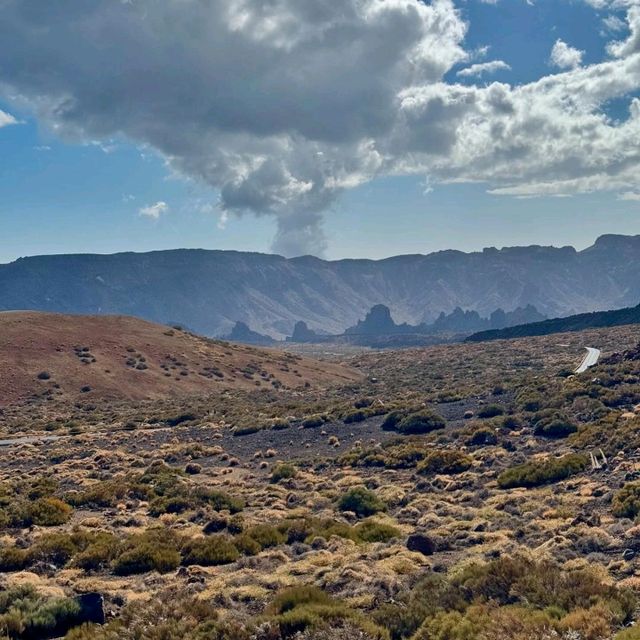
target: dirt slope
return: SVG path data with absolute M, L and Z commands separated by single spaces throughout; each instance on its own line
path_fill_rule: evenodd
M 361 375 L 341 365 L 302 358 L 281 352 L 213 341 L 161 325 L 126 316 L 78 316 L 33 312 L 0 312 L 0 406 L 49 395 L 68 398 L 150 399 L 175 395 L 196 394 L 228 389 L 299 388 L 307 384 L 315 387 L 352 382 Z

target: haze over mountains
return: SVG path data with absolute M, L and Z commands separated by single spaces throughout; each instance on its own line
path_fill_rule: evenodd
M 531 304 L 547 318 L 634 305 L 640 300 L 640 236 L 605 235 L 585 250 L 534 246 L 494 249 L 471 253 L 450 250 L 424 255 L 404 255 L 381 260 L 350 260 L 328 261 L 309 256 L 289 259 L 274 255 L 230 251 L 178 250 L 107 255 L 66 255 L 23 258 L 0 267 L 0 310 L 25 309 L 90 314 L 128 314 L 163 323 L 180 323 L 194 331 L 212 336 L 228 333 L 237 320 L 245 323 L 253 330 L 279 338 L 290 335 L 297 320 L 305 321 L 310 329 L 337 335 L 361 319 L 374 304 L 389 306 L 397 323 L 433 322 L 441 312 L 449 313 L 457 307 L 476 311 L 485 318 L 500 307 L 507 312 Z

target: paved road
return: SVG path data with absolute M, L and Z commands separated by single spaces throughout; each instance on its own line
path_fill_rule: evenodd
M 586 347 L 587 353 L 579 367 L 575 371 L 576 374 L 583 373 L 589 368 L 595 365 L 598 361 L 601 354 L 601 351 L 598 349 L 590 347 Z

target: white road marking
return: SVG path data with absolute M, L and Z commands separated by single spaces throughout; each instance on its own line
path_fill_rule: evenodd
M 595 365 L 598 361 L 601 354 L 601 351 L 598 349 L 590 347 L 586 347 L 587 353 L 579 367 L 575 371 L 576 374 L 583 373 L 589 368 Z

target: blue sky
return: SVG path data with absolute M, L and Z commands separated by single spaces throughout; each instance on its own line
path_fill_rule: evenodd
M 41 253 L 141 251 L 181 247 L 196 247 L 260 251 L 287 248 L 289 254 L 312 252 L 332 259 L 346 257 L 380 257 L 450 248 L 468 250 L 517 244 L 588 245 L 601 233 L 640 233 L 640 204 L 632 171 L 616 176 L 610 185 L 571 159 L 560 158 L 557 165 L 533 159 L 509 176 L 508 166 L 494 174 L 483 165 L 493 161 L 476 154 L 459 161 L 453 148 L 434 160 L 432 150 L 416 159 L 413 138 L 440 139 L 431 127 L 438 117 L 447 125 L 446 136 L 457 136 L 468 124 L 451 120 L 442 111 L 455 111 L 455 99 L 413 129 L 400 154 L 397 141 L 365 134 L 358 141 L 374 139 L 375 149 L 394 149 L 373 171 L 370 158 L 354 152 L 351 120 L 338 133 L 312 130 L 319 117 L 312 111 L 300 114 L 300 103 L 284 100 L 280 86 L 276 114 L 287 108 L 301 121 L 291 133 L 279 121 L 272 131 L 252 131 L 249 145 L 225 115 L 224 132 L 212 106 L 205 122 L 172 123 L 170 133 L 148 129 L 159 99 L 146 103 L 143 92 L 135 99 L 112 88 L 114 109 L 60 115 L 58 88 L 49 81 L 34 82 L 16 63 L 13 75 L 0 69 L 0 109 L 18 122 L 0 128 L 0 262 Z M 613 59 L 622 66 L 625 56 L 611 54 L 611 43 L 629 38 L 634 3 L 578 0 L 503 0 L 493 3 L 468 0 L 452 4 L 458 22 L 466 26 L 464 38 L 447 30 L 437 36 L 449 38 L 450 56 L 427 63 L 439 66 L 439 76 L 399 86 L 461 87 L 482 93 L 494 81 L 510 91 L 549 76 L 575 74 Z M 630 89 L 587 108 L 588 116 L 605 112 L 610 119 L 602 140 L 609 139 L 614 121 L 626 122 L 640 79 L 623 79 Z M 80 72 L 64 60 L 64 43 L 48 43 L 55 67 L 60 48 L 59 76 L 71 76 L 60 86 L 82 106 L 88 90 L 75 81 Z M 240 79 L 227 89 L 231 100 L 254 81 L 243 83 L 241 67 L 252 60 L 218 51 L 220 65 L 229 64 Z M 251 182 L 243 180 L 254 158 L 279 158 L 277 169 Z M 323 101 L 327 93 L 343 89 L 330 78 L 322 93 L 308 85 L 300 90 L 304 99 Z M 261 117 L 259 100 L 265 100 L 264 113 L 270 114 L 270 96 L 256 91 L 250 97 L 252 118 Z M 460 70 L 498 60 L 501 67 L 481 75 L 459 75 Z M 564 69 L 549 59 L 556 42 L 566 43 Z M 17 8 L 12 31 L 32 27 Z M 556 166 L 572 168 L 556 187 Z M 318 51 L 314 68 L 331 57 L 331 51 Z M 308 158 L 327 158 L 305 173 Z M 136 109 L 144 121 L 126 122 L 127 115 Z M 604 150 L 601 164 L 613 163 L 613 151 Z M 165 83 L 161 96 L 179 92 Z M 382 52 L 380 65 L 390 56 L 409 53 Z M 95 59 L 95 77 L 100 78 L 101 60 Z M 92 43 L 87 39 L 79 43 L 91 54 Z M 349 173 L 342 167 L 346 156 L 350 162 Z M 316 194 L 318 171 L 324 172 Z M 535 156 L 535 139 L 527 153 Z M 338 189 L 328 186 L 345 179 Z M 440 12 L 452 11 L 441 2 Z M 206 147 L 197 138 L 211 140 Z

